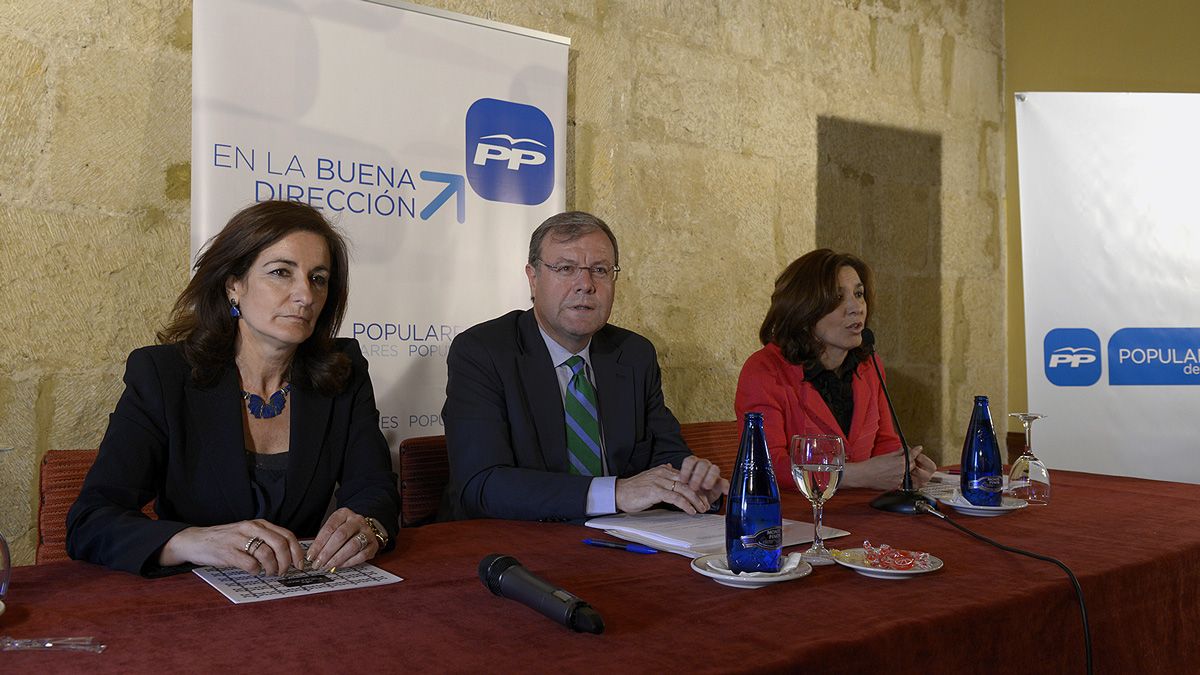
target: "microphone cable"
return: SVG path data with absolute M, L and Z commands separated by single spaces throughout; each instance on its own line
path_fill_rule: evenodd
M 1084 636 L 1086 671 L 1088 675 L 1092 675 L 1093 671 L 1092 656 L 1092 645 L 1085 603 L 1081 587 L 1076 577 L 1067 565 L 1055 558 L 1002 544 L 975 532 L 956 522 L 927 503 L 920 502 L 916 504 L 917 512 L 929 513 L 968 535 L 1005 551 L 1052 563 L 1062 569 L 1070 579 L 1077 598 L 1081 614 Z

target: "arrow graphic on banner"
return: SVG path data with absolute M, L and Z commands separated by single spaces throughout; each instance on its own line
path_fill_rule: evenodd
M 421 211 L 420 216 L 422 220 L 427 220 L 453 195 L 457 194 L 456 204 L 457 222 L 461 224 L 465 222 L 465 198 L 464 179 L 462 175 L 427 171 L 423 171 L 419 173 L 421 179 L 426 181 L 446 183 L 446 187 Z

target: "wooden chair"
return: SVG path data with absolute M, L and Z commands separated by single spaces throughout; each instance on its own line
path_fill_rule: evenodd
M 739 423 L 735 421 L 716 421 L 681 424 L 682 434 L 685 442 L 695 455 L 707 459 L 720 468 L 722 477 L 727 479 L 731 477 L 739 446 L 741 429 Z
M 42 460 L 39 481 L 38 539 L 34 561 L 38 564 L 69 559 L 65 546 L 67 513 L 78 497 L 85 478 L 96 458 L 98 451 L 93 449 L 73 450 L 48 450 Z M 152 501 L 141 510 L 151 518 L 155 517 Z
M 67 513 L 78 497 L 85 477 L 97 455 L 97 450 L 49 450 L 42 459 L 40 471 L 38 525 L 38 542 L 36 550 L 36 564 L 69 559 L 65 547 Z
M 402 440 L 399 446 L 399 464 L 401 503 L 401 527 L 415 527 L 432 522 L 436 517 L 441 498 L 449 478 L 448 460 L 445 435 L 408 438 Z

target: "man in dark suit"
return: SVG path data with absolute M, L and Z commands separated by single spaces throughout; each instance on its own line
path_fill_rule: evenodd
M 450 464 L 450 479 L 442 509 L 443 518 L 571 519 L 622 512 L 637 512 L 665 502 L 689 513 L 704 512 L 729 486 L 712 463 L 691 454 L 682 440 L 678 422 L 664 403 L 654 346 L 642 336 L 608 324 L 619 267 L 617 240 L 603 220 L 582 212 L 566 212 L 549 218 L 532 234 L 526 271 L 534 308 L 508 314 L 470 328 L 456 337 L 448 356 L 447 400 L 443 409 Z

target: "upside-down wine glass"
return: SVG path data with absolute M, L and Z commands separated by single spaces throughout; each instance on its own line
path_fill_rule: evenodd
M 797 486 L 813 505 L 814 535 L 812 547 L 802 555 L 802 559 L 812 565 L 827 565 L 835 563 L 831 554 L 825 547 L 821 535 L 823 504 L 836 493 L 845 464 L 845 453 L 842 438 L 832 435 L 797 435 L 792 437 L 789 450 L 792 475 Z
M 1030 504 L 1047 505 L 1050 499 L 1050 483 L 1047 466 L 1032 452 L 1031 429 L 1033 421 L 1046 417 L 1037 413 L 1010 413 L 1009 416 L 1020 420 L 1023 424 L 1025 436 L 1024 451 L 1014 462 L 1010 470 L 1008 492 L 1011 496 L 1025 500 Z

